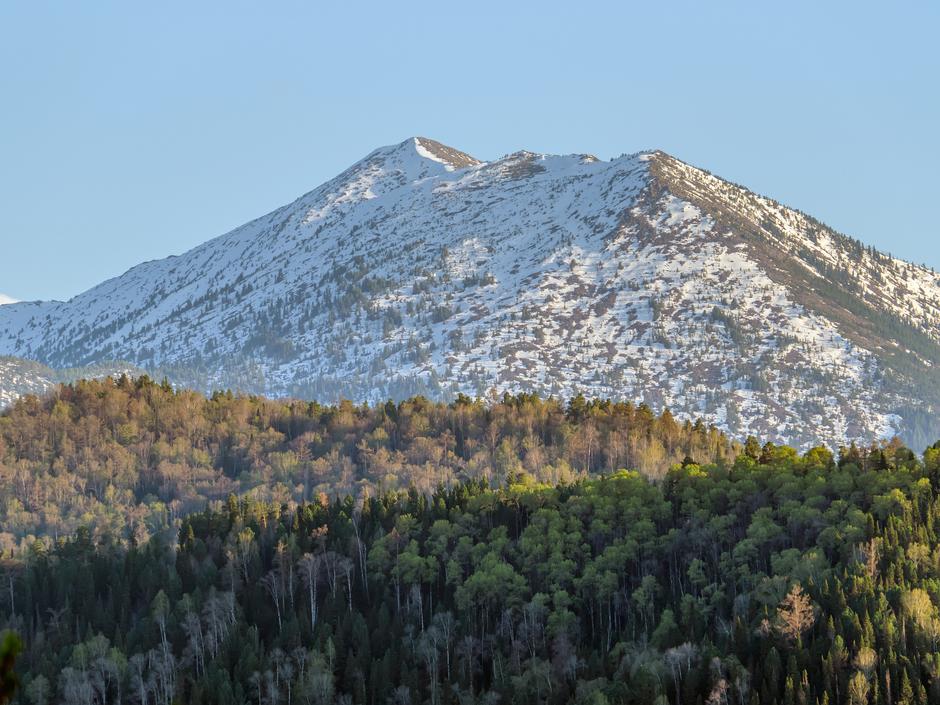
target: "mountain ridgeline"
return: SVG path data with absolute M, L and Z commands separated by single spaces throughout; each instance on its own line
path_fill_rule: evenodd
M 680 419 L 700 418 L 739 438 L 750 434 L 803 448 L 898 436 L 918 448 L 940 434 L 940 279 L 935 272 L 876 252 L 804 215 L 655 150 L 604 161 L 589 155 L 553 156 L 522 151 L 487 163 L 424 137 L 372 152 L 340 175 L 282 208 L 177 257 L 145 263 L 66 302 L 19 303 L 0 306 L 0 352 L 63 368 L 122 359 L 181 385 L 206 391 L 223 388 L 328 402 L 345 398 L 373 403 L 419 395 L 449 401 L 462 394 L 532 393 L 566 399 L 583 394 L 670 409 Z

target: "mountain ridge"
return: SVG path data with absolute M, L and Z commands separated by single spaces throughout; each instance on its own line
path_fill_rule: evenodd
M 221 387 L 330 400 L 343 396 L 359 400 L 486 393 L 490 389 L 571 396 L 577 393 L 649 402 L 688 418 L 699 416 L 735 434 L 753 433 L 801 445 L 906 433 L 913 442 L 937 429 L 931 418 L 940 394 L 940 281 L 932 271 L 876 252 L 803 214 L 653 149 L 602 162 L 591 155 L 550 155 L 519 151 L 488 163 L 428 138 L 415 137 L 377 150 L 290 203 L 176 257 L 144 263 L 65 302 L 14 304 L 0 308 L 0 352 L 65 367 L 119 358 L 202 390 Z

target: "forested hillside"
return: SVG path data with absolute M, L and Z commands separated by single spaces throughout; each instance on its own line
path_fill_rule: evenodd
M 721 433 L 702 424 L 679 423 L 667 412 L 657 417 L 646 407 L 574 398 L 569 404 L 523 395 L 484 402 L 461 397 L 451 405 L 415 398 L 396 405 L 356 406 L 347 402 L 334 406 L 217 393 L 210 398 L 146 379 L 118 378 L 61 386 L 51 395 L 23 397 L 0 416 L 0 550 L 22 550 L 34 537 L 63 538 L 85 526 L 95 539 L 143 541 L 157 532 L 175 531 L 180 518 L 232 493 L 279 503 L 310 500 L 319 494 L 373 496 L 379 491 L 413 487 L 424 494 L 457 481 L 478 480 L 497 485 L 524 475 L 552 484 L 595 473 L 634 467 L 655 478 L 688 455 L 700 462 L 732 459 L 740 449 Z
M 927 704 L 940 698 L 939 618 L 940 548 L 936 531 L 940 508 L 940 443 L 920 458 L 897 444 L 866 453 L 850 448 L 837 459 L 821 448 L 799 456 L 789 448 L 752 444 L 732 463 L 676 465 L 656 482 L 630 471 L 558 486 L 510 479 L 496 490 L 479 481 L 439 489 L 430 495 L 416 490 L 298 504 L 236 499 L 183 520 L 176 548 L 157 537 L 127 549 L 84 532 L 57 545 L 37 540 L 20 562 L 8 564 L 2 618 L 25 636 L 23 703 L 106 703 L 433 703 L 761 703 Z

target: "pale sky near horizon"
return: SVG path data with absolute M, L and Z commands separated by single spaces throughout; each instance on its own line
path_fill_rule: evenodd
M 96 3 L 11 2 L 0 5 L 0 291 L 15 299 L 68 298 L 145 260 L 177 254 L 276 208 L 329 179 L 373 149 L 415 135 L 429 136 L 486 160 L 520 149 L 558 153 L 592 153 L 603 159 L 654 147 L 811 214 L 844 233 L 901 257 L 940 269 L 940 226 L 935 215 L 940 157 L 940 52 L 936 51 L 940 3 L 795 2 L 538 3 L 314 3 L 286 2 L 124 3 L 104 0 Z

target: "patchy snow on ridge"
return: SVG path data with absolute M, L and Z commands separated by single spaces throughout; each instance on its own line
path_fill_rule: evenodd
M 488 163 L 426 138 L 415 138 L 376 150 L 332 180 L 289 204 L 177 257 L 145 263 L 66 302 L 16 304 L 0 308 L 0 352 L 63 367 L 120 358 L 204 391 L 222 387 L 331 401 L 340 397 L 376 401 L 421 393 L 436 397 L 527 391 L 568 398 L 579 392 L 671 408 L 681 418 L 701 418 L 740 436 L 750 433 L 803 446 L 887 437 L 904 431 L 903 400 L 887 383 L 884 351 L 858 335 L 862 303 L 940 341 L 940 282 L 927 270 L 858 248 L 811 219 L 655 151 L 603 161 L 588 155 L 547 155 L 521 151 Z M 825 280 L 840 283 L 833 300 L 819 293 Z M 940 362 L 921 344 L 924 365 Z

